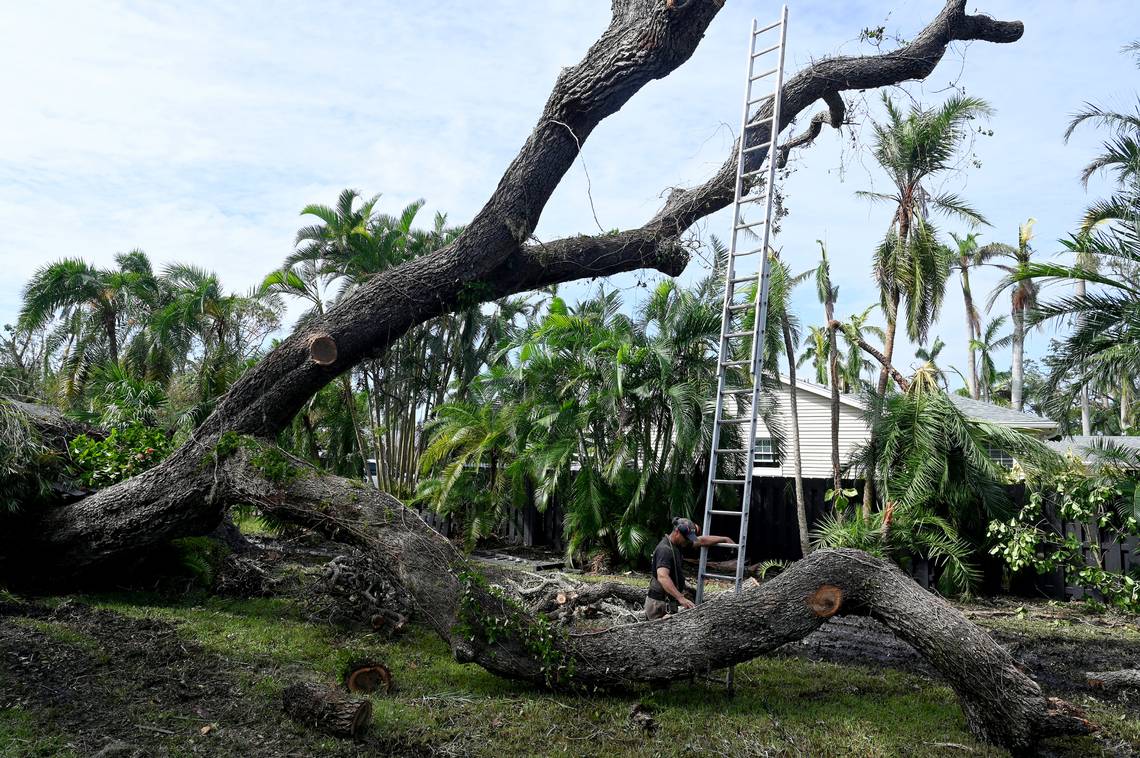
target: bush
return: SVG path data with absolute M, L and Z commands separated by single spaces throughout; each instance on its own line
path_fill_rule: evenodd
M 135 424 L 114 428 L 104 440 L 97 440 L 85 435 L 78 436 L 69 443 L 69 450 L 76 475 L 84 485 L 95 488 L 107 487 L 149 469 L 165 458 L 172 450 L 172 443 L 161 429 Z

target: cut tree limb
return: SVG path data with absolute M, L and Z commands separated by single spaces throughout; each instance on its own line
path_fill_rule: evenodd
M 1088 672 L 1086 676 L 1089 686 L 1100 688 L 1107 690 L 1132 689 L 1140 690 L 1140 669 L 1125 669 L 1116 671 L 1096 672 Z
M 371 723 L 372 712 L 371 702 L 366 699 L 356 699 L 328 687 L 309 683 L 295 683 L 285 688 L 282 694 L 282 706 L 285 713 L 294 720 L 306 726 L 337 737 L 358 737 Z

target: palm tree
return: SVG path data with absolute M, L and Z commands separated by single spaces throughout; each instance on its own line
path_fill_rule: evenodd
M 945 387 L 946 383 L 945 374 L 937 364 L 937 359 L 942 350 L 946 346 L 944 342 L 941 338 L 936 336 L 934 342 L 929 349 L 922 347 L 916 348 L 915 357 L 924 362 L 924 367 L 928 369 L 934 378 Z
M 988 262 L 997 252 L 992 246 L 980 247 L 977 233 L 971 232 L 962 237 L 951 231 L 950 236 L 954 240 L 956 257 L 951 267 L 959 273 L 966 315 L 969 368 L 966 378 L 970 397 L 978 400 L 980 396 L 976 351 L 973 345 L 981 334 L 981 319 L 973 299 L 970 282 L 970 270 Z
M 770 263 L 770 280 L 768 323 L 778 327 L 783 339 L 783 351 L 787 362 L 789 380 L 787 389 L 791 419 L 793 476 L 801 554 L 806 557 L 811 551 L 810 533 L 803 485 L 801 439 L 799 422 L 795 348 L 799 338 L 799 324 L 791 310 L 791 295 L 793 288 L 812 274 L 810 270 L 794 277 L 785 263 L 778 257 L 778 253 L 773 253 Z M 777 371 L 774 353 L 771 362 L 773 373 Z
M 821 259 L 816 269 L 817 296 L 825 308 L 825 317 L 827 328 L 828 356 L 828 368 L 830 391 L 830 423 L 831 457 L 833 480 L 833 493 L 842 491 L 842 484 L 839 451 L 839 431 L 840 395 L 838 361 L 838 342 L 837 333 L 839 324 L 835 319 L 834 311 L 839 287 L 832 285 L 826 247 L 822 241 L 816 240 L 820 247 Z M 869 504 L 864 504 L 865 515 L 869 514 Z
M 979 379 L 979 385 L 980 399 L 990 403 L 993 390 L 1000 378 L 993 357 L 993 353 L 1004 349 L 1012 343 L 1012 335 L 997 336 L 999 331 L 1005 326 L 1006 316 L 999 316 L 988 323 L 980 336 L 971 342 L 971 349 L 978 353 L 980 366 Z
M 149 261 L 142 251 L 135 250 L 115 257 L 119 269 L 100 269 L 78 258 L 68 258 L 43 266 L 34 273 L 24 288 L 19 324 L 21 328 L 33 331 L 42 327 L 58 315 L 66 321 L 77 316 L 86 336 L 98 333 L 112 363 L 119 360 L 120 336 L 119 331 L 125 320 L 133 298 L 144 291 L 150 271 Z
M 1025 322 L 1027 314 L 1035 307 L 1038 288 L 1031 278 L 1016 277 L 1030 263 L 1033 252 L 1030 242 L 1033 237 L 1034 219 L 1030 218 L 1026 223 L 1019 226 L 1017 248 L 1000 243 L 994 243 L 987 246 L 991 254 L 1006 257 L 1012 260 L 1012 264 L 993 264 L 1007 272 L 989 298 L 990 307 L 998 295 L 1008 289 L 1011 293 L 1011 320 L 1013 326 L 1011 368 L 1011 406 L 1020 412 L 1023 408 Z
M 818 384 L 825 386 L 829 384 L 829 375 L 828 362 L 831 348 L 830 343 L 828 326 L 821 326 L 809 325 L 807 337 L 805 341 L 806 345 L 797 362 L 797 366 L 802 366 L 810 361 L 814 372 L 814 381 Z
M 937 232 L 929 218 L 930 213 L 937 212 L 961 218 L 972 224 L 987 223 L 981 215 L 953 193 L 931 194 L 924 185 L 928 180 L 953 168 L 952 161 L 967 133 L 969 121 L 993 112 L 985 100 L 957 95 L 938 108 L 926 109 L 915 107 L 905 116 L 888 97 L 883 95 L 887 119 L 874 124 L 875 143 L 872 155 L 889 176 L 893 191 L 889 193 L 861 192 L 861 196 L 890 203 L 895 210 L 887 234 L 875 253 L 874 272 L 881 291 L 881 302 L 887 321 L 884 352 L 888 365 L 893 358 L 900 305 L 904 307 L 907 332 L 912 341 L 924 342 L 928 329 L 939 313 L 950 266 L 950 251 L 937 241 Z M 890 373 L 885 366 L 880 371 L 878 393 L 885 394 Z
M 902 560 L 908 553 L 931 560 L 943 569 L 943 580 L 950 590 L 966 591 L 977 577 L 971 560 L 980 548 L 990 520 L 1010 516 L 1011 504 L 1004 486 L 1006 472 L 988 455 L 991 447 L 1007 451 L 1025 467 L 1031 469 L 1055 462 L 1055 456 L 1036 439 L 1008 428 L 968 420 L 948 398 L 930 366 L 924 366 L 915 373 L 906 391 L 882 397 L 872 396 L 867 420 L 874 426 L 870 442 L 855 456 L 873 470 L 877 487 L 887 507 L 867 521 L 839 525 L 827 522 L 821 529 L 821 542 L 834 546 L 858 546 Z
M 1059 241 L 1065 248 L 1074 254 L 1075 258 L 1074 263 L 1076 268 L 1096 272 L 1098 267 L 1098 260 L 1090 229 L 1082 229 L 1079 233 L 1071 235 L 1069 239 Z M 1079 394 L 1080 412 L 1082 435 L 1090 436 L 1092 431 L 1088 383 L 1081 383 Z M 1087 282 L 1083 279 L 1076 279 L 1075 284 L 1075 293 L 1079 299 L 1087 296 Z

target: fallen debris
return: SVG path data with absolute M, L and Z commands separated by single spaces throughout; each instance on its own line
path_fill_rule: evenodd
M 354 738 L 362 734 L 372 720 L 372 703 L 366 699 L 356 699 L 329 687 L 308 683 L 300 682 L 287 686 L 282 695 L 283 712 L 297 722 L 333 736 Z

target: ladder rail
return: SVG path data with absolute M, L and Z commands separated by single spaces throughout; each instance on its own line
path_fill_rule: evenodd
M 778 140 L 786 48 L 787 6 L 783 5 L 778 22 L 759 30 L 753 18 L 750 31 L 740 138 L 737 147 L 737 167 L 733 206 L 733 222 L 725 274 L 726 278 L 718 356 L 718 374 L 702 533 L 709 534 L 714 514 L 726 512 L 714 510 L 716 485 L 720 483 L 742 484 L 739 538 L 731 547 L 737 550 L 736 570 L 733 579 L 735 593 L 741 589 L 746 561 L 747 538 L 763 365 L 763 348 L 766 338 L 770 269 L 770 221 L 774 203 L 775 162 Z M 761 169 L 745 172 L 746 157 L 759 147 L 767 147 L 764 194 L 746 198 L 746 178 L 760 174 Z M 728 422 L 748 423 L 748 435 L 743 448 L 721 450 L 721 430 Z M 730 365 L 750 365 L 753 384 L 749 392 L 738 390 L 726 391 L 727 372 Z M 718 475 L 718 463 L 721 452 L 746 454 L 742 481 L 731 478 L 731 474 Z M 750 394 L 749 419 L 725 419 L 725 398 L 730 395 Z M 761 245 L 749 253 L 737 253 L 740 232 L 761 225 Z M 702 603 L 708 568 L 709 546 L 701 547 L 696 586 L 696 603 Z M 736 277 L 736 259 L 758 252 L 760 256 L 759 268 L 754 276 Z M 744 310 L 746 304 L 754 308 L 752 332 L 734 331 L 731 325 L 734 312 Z M 751 334 L 750 361 L 730 360 L 733 350 L 730 340 Z M 753 304 L 733 302 L 737 284 L 754 281 L 758 284 Z M 774 94 L 753 100 L 753 83 L 775 72 Z M 778 50 L 776 69 L 755 77 L 755 61 L 763 55 Z M 747 129 L 769 124 L 768 141 L 747 148 Z M 773 100 L 771 115 L 750 124 L 749 112 L 754 103 Z M 756 53 L 759 34 L 779 27 L 779 43 Z M 752 202 L 763 208 L 763 221 L 743 224 L 743 206 Z M 734 401 L 734 407 L 739 414 L 741 404 Z

